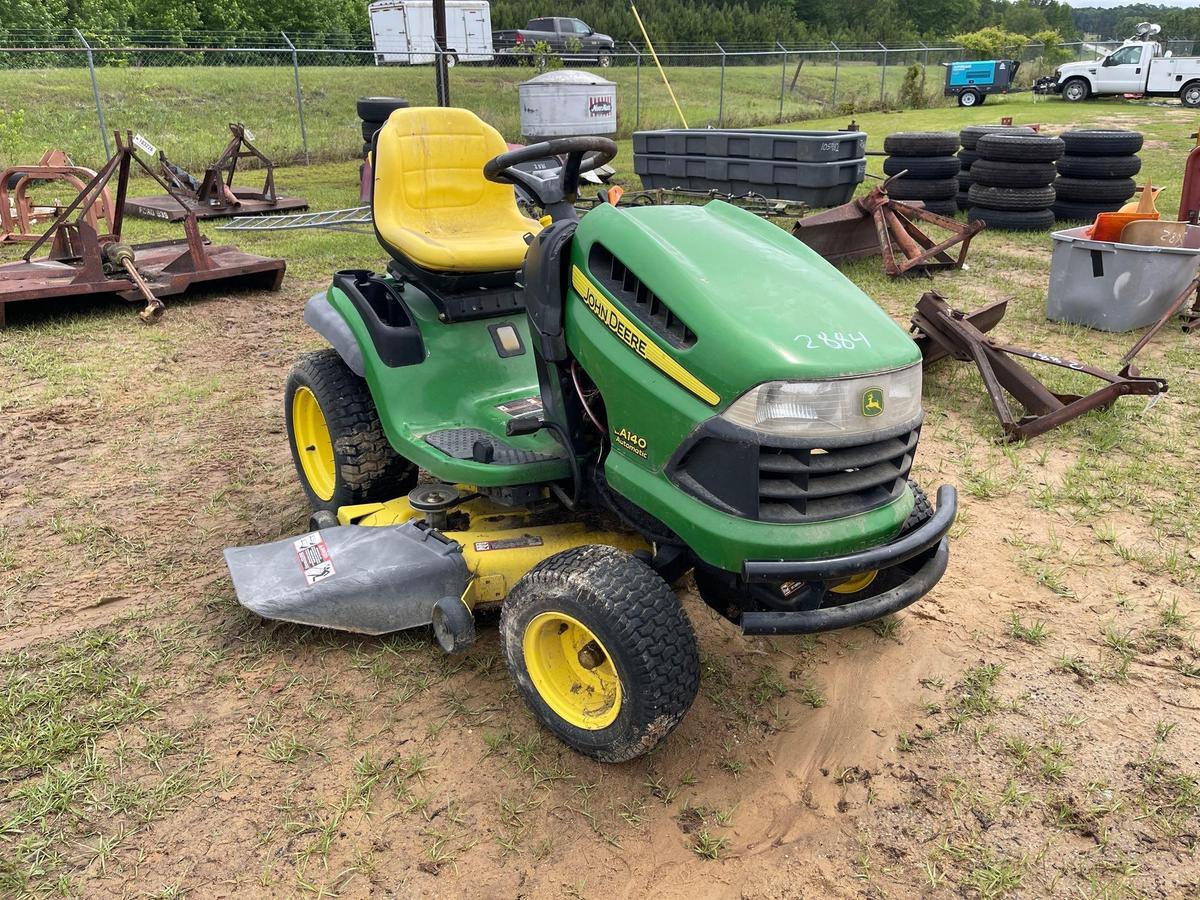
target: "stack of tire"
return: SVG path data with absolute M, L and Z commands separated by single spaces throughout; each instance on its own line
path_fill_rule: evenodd
M 989 228 L 1007 230 L 1047 230 L 1053 227 L 1056 218 L 1051 208 L 1055 201 L 1054 181 L 1056 173 L 1054 162 L 1063 155 L 1064 144 L 1061 138 L 1036 134 L 990 133 L 977 138 L 975 150 L 978 156 L 971 166 L 972 183 L 968 191 L 970 221 L 983 221 Z
M 1036 134 L 1033 129 L 1023 126 L 985 125 L 970 125 L 960 130 L 959 137 L 962 148 L 957 155 L 960 161 L 960 170 L 958 176 L 958 190 L 956 201 L 958 209 L 965 210 L 972 205 L 968 197 L 970 187 L 975 181 L 970 172 L 971 168 L 978 157 L 976 147 L 978 139 L 986 134 L 997 133 Z
M 959 147 L 958 136 L 952 132 L 900 132 L 886 136 L 883 147 L 888 156 L 883 165 L 884 173 L 889 176 L 904 174 L 890 183 L 887 189 L 890 197 L 903 201 L 922 201 L 926 209 L 939 215 L 952 216 L 958 211 L 955 202 L 958 186 L 959 161 L 955 154 Z
M 410 107 L 408 101 L 402 98 L 390 97 L 364 97 L 357 100 L 357 113 L 360 120 L 363 143 L 362 154 L 364 158 L 371 152 L 372 144 L 375 133 L 384 125 L 391 113 L 397 109 Z
M 1065 221 L 1091 221 L 1101 212 L 1116 211 L 1134 195 L 1136 186 L 1133 177 L 1140 171 L 1141 161 L 1137 153 L 1142 148 L 1143 136 L 1139 132 L 1123 130 L 1073 130 L 1062 133 L 1066 153 L 1056 163 L 1058 176 L 1055 180 L 1056 200 L 1053 208 L 1057 219 Z

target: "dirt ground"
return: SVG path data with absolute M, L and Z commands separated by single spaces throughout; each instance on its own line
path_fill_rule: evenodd
M 1200 653 L 1197 648 L 1199 338 L 1164 332 L 1145 353 L 1142 370 L 1170 379 L 1172 389 L 1153 409 L 1137 398 L 1020 447 L 997 444 L 997 425 L 972 370 L 947 363 L 927 376 L 927 417 L 914 474 L 926 487 L 956 484 L 961 504 L 948 574 L 931 595 L 892 620 L 817 638 L 744 638 L 684 589 L 680 597 L 698 633 L 704 667 L 699 698 L 679 728 L 651 755 L 626 765 L 604 766 L 570 753 L 534 723 L 507 677 L 492 622 L 464 658 L 445 658 L 425 632 L 367 639 L 263 623 L 236 605 L 221 550 L 302 531 L 308 514 L 288 454 L 281 413 L 282 384 L 297 353 L 320 344 L 301 320 L 303 300 L 324 284 L 323 238 L 311 238 L 313 265 L 288 278 L 281 292 L 176 302 L 159 328 L 140 327 L 127 307 L 100 305 L 15 315 L 0 337 L 0 895 L 55 893 L 84 896 L 723 897 L 935 896 L 1200 897 Z M 1045 324 L 1040 305 L 1048 259 L 1029 242 L 985 233 L 974 246 L 972 270 L 937 280 L 962 305 L 1014 295 L 1004 337 L 1111 365 L 1131 340 Z M 884 283 L 866 262 L 850 272 L 903 323 L 924 282 Z M 378 265 L 369 237 L 355 251 Z

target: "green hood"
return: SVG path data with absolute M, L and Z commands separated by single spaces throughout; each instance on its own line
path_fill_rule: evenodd
M 905 332 L 865 294 L 817 254 L 777 226 L 726 203 L 716 200 L 702 207 L 680 205 L 617 209 L 604 204 L 586 215 L 578 227 L 579 256 L 592 262 L 591 245 L 600 243 L 668 307 L 696 337 L 694 345 L 683 349 L 662 342 L 663 347 L 692 373 L 720 395 L 722 408 L 755 384 L 773 380 L 812 380 L 885 371 L 919 362 L 920 352 Z M 601 284 L 608 272 L 596 272 Z M 623 298 L 608 290 L 619 303 Z

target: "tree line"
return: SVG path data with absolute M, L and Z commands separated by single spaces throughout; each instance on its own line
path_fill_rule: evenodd
M 1074 40 L 1085 34 L 1110 39 L 1127 37 L 1138 21 L 1160 22 L 1169 38 L 1200 39 L 1200 10 L 1142 4 L 1118 7 L 1073 9 L 1059 0 L 640 0 L 638 8 L 656 44 L 728 42 L 762 44 L 822 41 L 899 43 L 932 39 L 942 40 L 988 28 L 1030 37 L 1045 32 L 1056 32 L 1062 40 Z M 223 32 L 237 34 L 284 31 L 309 35 L 311 41 L 337 44 L 368 31 L 367 0 L 143 0 L 0 0 L 0 41 L 27 30 L 58 34 L 76 27 L 85 33 L 135 37 L 147 35 L 184 44 L 188 32 Z M 627 4 L 610 0 L 577 0 L 568 4 L 546 0 L 491 0 L 492 25 L 496 30 L 522 27 L 528 19 L 548 14 L 575 15 L 620 41 L 640 41 L 640 34 Z
M 789 43 L 832 40 L 897 42 L 950 36 L 991 26 L 1026 35 L 1052 29 L 1068 40 L 1078 31 L 1069 6 L 1054 0 L 741 0 L 641 0 L 638 7 L 655 43 Z M 181 0 L 0 0 L 0 39 L 23 30 L 62 32 L 76 27 L 85 33 L 136 36 L 149 34 L 182 40 L 188 32 L 215 31 L 239 33 L 287 31 L 329 37 L 360 35 L 368 30 L 367 0 Z M 492 25 L 496 30 L 523 27 L 528 19 L 549 14 L 574 15 L 619 40 L 640 41 L 638 29 L 627 4 L 610 0 L 581 0 L 567 4 L 545 0 L 491 0 Z M 1119 17 L 1118 10 L 1076 10 L 1076 15 L 1107 12 Z
M 1160 38 L 1179 40 L 1200 40 L 1200 9 L 1172 7 L 1147 4 L 1137 4 L 1126 6 L 1107 8 L 1082 8 L 1074 11 L 1075 22 L 1081 33 L 1109 40 L 1130 38 L 1137 23 L 1146 22 L 1160 24 L 1163 28 Z

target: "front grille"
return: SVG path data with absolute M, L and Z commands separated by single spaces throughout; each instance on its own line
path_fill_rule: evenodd
M 830 448 L 798 448 L 775 446 L 766 443 L 755 447 L 704 436 L 686 452 L 671 474 L 677 484 L 704 501 L 744 517 L 772 523 L 797 524 L 856 515 L 888 504 L 903 493 L 919 434 L 919 428 L 897 436 L 858 446 Z

